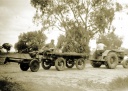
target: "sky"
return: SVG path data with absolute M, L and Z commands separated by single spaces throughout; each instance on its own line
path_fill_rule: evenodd
M 0 45 L 2 45 L 4 43 L 9 43 L 13 45 L 18 41 L 18 37 L 21 33 L 31 31 L 39 30 L 40 28 L 41 27 L 37 26 L 32 22 L 34 14 L 35 14 L 35 8 L 31 6 L 30 1 L 31 0 L 0 0 Z M 123 37 L 123 42 L 122 47 L 124 47 L 128 48 L 128 16 L 126 13 L 127 12 L 125 9 L 124 11 L 116 14 L 116 18 L 114 22 L 112 23 L 115 25 L 116 29 L 116 34 L 122 37 Z M 56 31 L 53 32 L 52 30 L 50 31 L 45 32 L 47 36 L 48 37 L 47 42 L 50 42 L 51 39 L 54 39 L 55 41 L 55 43 L 57 43 L 57 39 L 60 33 L 60 32 L 56 30 Z M 128 0 L 116 0 L 123 4 L 128 4 Z M 95 40 L 93 40 L 89 43 L 94 47 L 95 47 Z M 14 50 L 14 48 L 11 49 Z

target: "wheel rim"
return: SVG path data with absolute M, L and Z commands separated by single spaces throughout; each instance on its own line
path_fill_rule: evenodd
M 48 68 L 52 66 L 47 62 L 50 60 L 44 60 L 42 63 L 43 68 Z
M 85 61 L 83 59 L 79 59 L 76 61 L 76 65 L 77 69 L 81 70 L 84 69 L 85 65 Z
M 74 66 L 74 62 L 73 61 L 69 59 L 69 60 L 66 61 L 66 65 L 68 68 L 72 68 Z
M 39 62 L 36 60 L 32 60 L 30 63 L 30 68 L 32 72 L 34 72 L 38 71 L 39 67 Z
M 55 66 L 58 71 L 60 71 L 64 70 L 66 64 L 64 58 L 58 58 L 55 62 Z
M 114 57 L 110 58 L 110 63 L 113 64 L 114 62 Z
M 62 60 L 58 62 L 58 66 L 59 68 L 63 68 L 64 64 L 64 62 Z

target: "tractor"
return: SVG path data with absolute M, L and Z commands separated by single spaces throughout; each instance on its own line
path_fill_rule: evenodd
M 124 68 L 128 68 L 128 60 L 124 60 L 124 58 L 125 54 L 123 50 L 114 49 L 112 50 L 106 50 L 102 53 L 98 53 L 97 51 L 94 52 L 90 61 L 91 65 L 95 68 L 99 68 L 101 65 L 105 65 L 107 67 L 105 68 L 112 69 L 117 68 L 115 67 L 119 64 L 122 64 Z

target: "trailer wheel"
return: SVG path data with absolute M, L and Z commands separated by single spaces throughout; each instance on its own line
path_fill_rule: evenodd
M 69 59 L 70 60 L 66 60 L 66 67 L 68 68 L 72 68 L 74 65 L 74 61 L 73 61 Z
M 50 61 L 51 60 L 43 59 L 42 60 L 42 68 L 44 68 L 46 70 L 50 69 L 51 66 Z
M 32 72 L 37 72 L 39 70 L 40 64 L 38 60 L 37 59 L 33 59 L 33 61 L 32 59 L 29 65 Z
M 79 58 L 81 59 L 76 60 L 76 68 L 80 70 L 84 69 L 85 67 L 85 60 L 83 58 Z
M 128 60 L 123 60 L 121 63 L 124 68 L 128 68 Z
M 99 68 L 102 64 L 102 62 L 92 61 L 91 60 L 91 65 L 95 68 Z
M 118 66 L 118 58 L 116 54 L 117 53 L 111 52 L 107 55 L 106 59 L 107 63 L 106 61 L 106 66 L 109 66 L 107 68 L 113 69 L 116 68 L 117 64 Z
M 58 71 L 63 71 L 65 68 L 66 63 L 64 58 L 57 58 L 55 61 L 55 66 Z
M 20 63 L 20 69 L 23 71 L 27 71 L 29 68 L 29 64 L 27 63 Z

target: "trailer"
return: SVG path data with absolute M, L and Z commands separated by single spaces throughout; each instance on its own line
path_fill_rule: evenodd
M 30 67 L 30 69 L 32 72 L 37 72 L 38 71 L 40 66 L 40 62 L 38 58 L 33 59 L 33 58 L 30 59 L 22 58 L 8 57 L 6 57 L 4 63 L 5 64 L 8 62 L 14 62 L 19 64 L 20 65 L 20 69 L 23 71 L 27 71 Z
M 41 64 L 43 69 L 47 70 L 51 68 L 51 66 L 55 66 L 55 68 L 59 71 L 61 71 L 65 69 L 65 67 L 70 68 L 72 68 L 75 64 L 76 66 L 76 68 L 80 70 L 84 69 L 85 67 L 85 61 L 87 58 L 88 57 L 87 54 L 83 53 L 67 52 L 64 53 L 54 52 L 53 49 L 48 49 L 50 50 L 45 50 L 41 52 L 37 51 L 39 52 L 35 51 L 37 52 L 30 52 L 29 54 L 31 58 L 29 59 L 23 58 L 7 57 L 5 59 L 4 65 L 5 64 L 8 62 L 15 62 L 19 64 L 20 64 L 20 69 L 23 71 L 27 71 L 30 67 L 30 69 L 32 72 L 36 72 L 38 71 L 40 67 L 40 62 Z
M 72 68 L 75 64 L 76 66 L 76 68 L 80 70 L 84 69 L 85 67 L 85 61 L 87 58 L 87 54 L 81 53 L 69 52 L 61 53 L 50 52 L 43 54 L 43 55 L 41 59 L 41 61 L 42 67 L 46 70 L 47 70 L 51 68 L 51 66 L 55 66 L 55 68 L 59 71 L 61 71 L 65 69 L 65 67 L 70 68 Z

